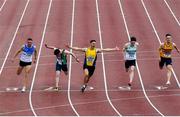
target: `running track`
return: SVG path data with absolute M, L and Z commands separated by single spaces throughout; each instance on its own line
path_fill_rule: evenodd
M 180 29 L 180 0 L 88 0 L 0 0 L 0 52 L 0 63 L 1 67 L 0 74 L 0 115 L 9 116 L 18 116 L 22 115 L 26 116 L 30 115 L 45 116 L 134 116 L 176 116 L 180 115 L 179 105 L 180 97 L 179 88 L 180 74 L 179 69 L 180 59 L 178 54 L 173 53 L 174 58 L 173 62 L 174 73 L 172 79 L 172 84 L 167 90 L 157 90 L 154 86 L 164 85 L 166 80 L 165 70 L 160 71 L 158 68 L 158 56 L 157 49 L 163 40 L 166 33 L 171 33 L 174 38 L 173 40 L 180 49 L 179 33 Z M 83 80 L 82 64 L 85 55 L 76 52 L 82 63 L 75 63 L 74 58 L 68 57 L 70 74 L 66 76 L 62 73 L 60 81 L 61 91 L 57 92 L 47 91 L 43 89 L 53 86 L 55 74 L 54 71 L 54 60 L 53 52 L 44 47 L 44 43 L 64 48 L 64 44 L 69 44 L 74 46 L 85 47 L 89 45 L 89 40 L 93 39 L 97 39 L 97 47 L 102 48 L 119 46 L 121 48 L 128 40 L 129 35 L 136 35 L 140 44 L 138 56 L 137 67 L 133 84 L 132 90 L 128 91 L 119 90 L 117 87 L 126 85 L 129 79 L 124 67 L 123 57 L 121 52 L 105 53 L 98 55 L 96 71 L 90 81 L 89 85 L 94 87 L 95 89 L 91 91 L 87 91 L 83 94 L 79 91 Z M 33 68 L 29 77 L 29 89 L 27 93 L 13 92 L 7 92 L 6 87 L 16 87 L 20 88 L 23 75 L 19 76 L 15 74 L 17 69 L 18 59 L 12 64 L 10 60 L 15 53 L 29 36 L 33 38 L 39 52 L 37 64 L 33 64 Z

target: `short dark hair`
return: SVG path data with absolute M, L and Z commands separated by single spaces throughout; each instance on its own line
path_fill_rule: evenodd
M 33 41 L 33 39 L 31 38 L 26 39 L 29 41 Z
M 130 41 L 136 41 L 136 37 L 132 36 L 131 38 L 130 36 Z
M 167 37 L 168 36 L 173 36 L 171 34 L 167 33 L 165 36 Z
M 55 49 L 54 51 L 54 55 L 58 55 L 60 52 L 60 50 L 59 49 Z
M 90 40 L 90 43 L 95 42 L 97 41 L 95 40 Z

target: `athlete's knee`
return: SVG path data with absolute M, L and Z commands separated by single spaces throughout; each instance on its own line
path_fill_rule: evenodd
M 167 65 L 167 70 L 172 71 L 172 65 Z
M 134 71 L 135 70 L 135 66 L 131 66 L 130 69 L 130 71 Z
M 16 74 L 19 75 L 22 73 L 19 71 L 18 70 Z
M 64 74 L 67 75 L 68 75 L 68 71 L 65 71 Z
M 20 75 L 22 71 L 22 68 L 18 68 L 17 72 L 15 73 L 18 75 Z
M 87 69 L 84 70 L 84 74 L 87 78 L 89 75 L 89 73 Z

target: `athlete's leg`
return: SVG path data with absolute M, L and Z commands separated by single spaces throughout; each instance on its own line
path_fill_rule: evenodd
M 62 67 L 62 71 L 63 70 L 65 75 L 68 75 L 68 69 L 67 65 L 63 65 Z
M 89 76 L 89 72 L 87 68 L 85 68 L 84 71 L 84 76 L 83 87 L 82 85 L 81 90 L 82 94 L 84 92 L 86 87 L 87 87 L 87 83 L 88 83 L 90 77 Z
M 88 69 L 84 69 L 84 83 L 82 84 L 86 85 L 87 85 L 87 84 L 89 80 L 89 73 Z
M 21 74 L 24 67 L 20 66 L 19 66 L 17 70 L 17 75 L 20 75 Z
M 28 74 L 30 73 L 31 69 L 31 65 L 29 65 L 25 67 L 25 76 L 22 81 L 23 86 L 22 91 L 22 92 L 26 92 L 25 91 L 28 85 Z
M 164 59 L 163 61 L 161 57 L 161 60 L 159 62 L 159 67 L 162 71 L 164 64 Z
M 56 74 L 55 87 L 58 88 L 59 86 L 60 75 L 60 71 L 58 70 L 57 69 Z
M 170 80 L 172 75 L 172 68 L 173 70 L 172 65 L 167 65 L 167 80 L 166 84 L 170 84 Z
M 130 80 L 129 79 L 129 84 L 130 86 L 132 82 L 134 77 L 135 66 L 130 66 L 129 72 L 129 76 Z

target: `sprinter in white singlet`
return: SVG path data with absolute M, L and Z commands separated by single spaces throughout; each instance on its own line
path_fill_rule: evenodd
M 28 78 L 27 78 L 29 73 L 31 69 L 31 65 L 33 60 L 32 59 L 33 53 L 35 57 L 34 62 L 35 64 L 36 62 L 37 54 L 36 47 L 33 43 L 33 40 L 30 38 L 28 38 L 27 41 L 27 43 L 22 46 L 16 53 L 14 56 L 14 57 L 12 61 L 13 63 L 15 59 L 21 52 L 19 66 L 17 71 L 17 75 L 20 75 L 23 69 L 25 68 L 25 77 L 23 79 L 23 87 L 21 91 L 24 92 L 25 92 L 28 85 Z
M 136 64 L 136 60 L 137 46 L 139 45 L 136 41 L 136 37 L 131 37 L 130 40 L 130 42 L 126 43 L 123 48 L 125 62 L 125 66 L 126 72 L 129 72 L 129 77 L 130 79 L 128 85 L 130 89 L 131 87 L 131 86 L 134 76 L 134 72 Z

